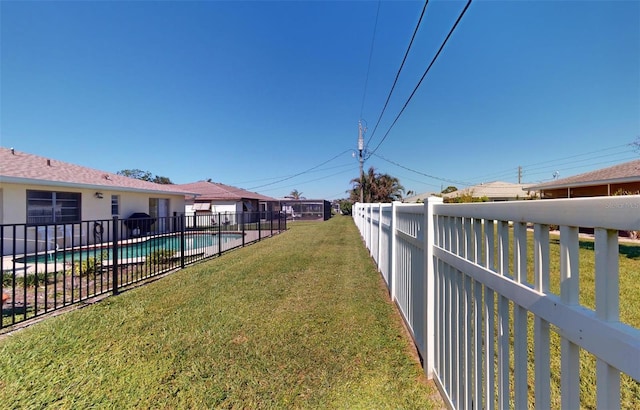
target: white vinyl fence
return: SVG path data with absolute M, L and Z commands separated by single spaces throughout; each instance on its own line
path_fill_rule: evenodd
M 457 204 L 443 204 L 441 198 L 429 198 L 425 204 L 354 204 L 353 218 L 414 339 L 428 377 L 435 380 L 448 406 L 461 409 L 551 408 L 578 409 L 581 405 L 581 367 L 585 351 L 596 362 L 592 389 L 596 390 L 597 409 L 621 408 L 621 389 L 632 388 L 640 395 L 640 329 L 619 322 L 620 305 L 633 302 L 640 306 L 640 294 L 635 301 L 620 300 L 619 277 L 619 231 L 640 230 L 640 195 L 594 198 Z M 587 242 L 580 242 L 579 232 L 586 229 L 593 236 L 594 262 L 588 266 L 580 266 L 579 251 Z M 580 291 L 595 294 L 595 310 L 580 303 Z M 559 268 L 551 270 L 552 246 L 559 249 Z M 628 382 L 621 388 L 621 373 Z M 560 231 L 550 234 L 550 226 Z M 637 273 L 640 281 L 640 263 L 639 259 Z

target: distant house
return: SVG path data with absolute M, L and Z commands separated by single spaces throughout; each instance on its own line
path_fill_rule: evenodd
M 10 149 L 0 147 L 0 224 L 27 224 L 26 231 L 27 252 L 34 250 L 34 244 L 29 240 L 29 236 L 35 236 L 36 225 L 55 224 L 56 229 L 75 232 L 79 237 L 81 228 L 80 221 L 110 219 L 115 216 L 124 219 L 128 218 L 131 214 L 141 212 L 157 218 L 179 215 L 184 212 L 185 196 L 194 195 L 174 185 L 163 185 L 136 179 Z M 162 225 L 167 221 L 159 219 L 155 230 L 161 232 L 170 228 Z M 3 235 L 3 248 L 7 246 L 7 229 Z M 20 236 L 19 241 L 26 240 Z
M 469 187 L 456 191 L 442 195 L 446 202 L 447 199 L 451 200 L 464 196 L 476 198 L 484 198 L 490 202 L 509 201 L 514 200 L 527 199 L 533 196 L 534 190 L 530 188 L 525 189 L 525 185 L 510 183 L 502 181 L 493 181 L 495 182 L 484 183 Z
M 245 222 L 255 222 L 266 217 L 269 211 L 278 211 L 278 200 L 264 195 L 224 184 L 206 181 L 197 182 L 178 185 L 181 189 L 199 194 L 196 198 L 188 197 L 185 204 L 185 214 L 187 218 L 187 227 L 197 223 L 193 216 L 201 215 L 197 220 L 211 222 L 215 224 L 235 224 L 237 215 L 245 213 Z
M 426 192 L 414 195 L 404 198 L 402 202 L 407 203 L 423 203 L 427 198 L 435 196 L 440 196 L 440 193 Z
M 571 198 L 601 196 L 608 196 L 613 195 L 620 191 L 625 192 L 634 193 L 640 191 L 640 160 L 632 161 L 593 171 L 536 185 L 531 185 L 527 189 L 538 191 L 541 198 L 549 199 L 554 198 Z
M 313 220 L 324 221 L 330 219 L 332 207 L 330 202 L 322 199 L 295 199 L 287 198 L 280 201 L 280 205 L 282 212 L 286 213 L 287 219 L 294 220 Z

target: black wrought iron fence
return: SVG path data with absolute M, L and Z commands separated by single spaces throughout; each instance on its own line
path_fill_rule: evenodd
M 278 212 L 211 213 L 157 218 L 146 216 L 123 219 L 118 218 L 61 224 L 26 224 L 0 225 L 0 247 L 2 254 L 0 261 L 0 291 L 3 296 L 1 329 L 92 298 L 110 293 L 115 294 L 129 286 L 208 258 L 219 256 L 226 252 L 274 235 L 286 229 L 286 216 Z

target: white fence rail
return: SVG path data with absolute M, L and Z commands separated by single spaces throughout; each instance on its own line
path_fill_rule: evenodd
M 580 199 L 458 204 L 443 204 L 441 198 L 429 198 L 425 204 L 355 204 L 353 210 L 354 220 L 412 335 L 423 361 L 426 375 L 435 380 L 449 407 L 462 409 L 551 408 L 576 409 L 581 407 L 581 373 L 590 370 L 585 361 L 594 360 L 596 403 L 588 404 L 604 409 L 621 408 L 621 389 L 633 389 L 632 399 L 640 396 L 640 329 L 620 321 L 620 304 L 635 301 L 620 300 L 619 277 L 619 231 L 640 230 L 640 195 Z M 580 229 L 589 231 L 593 237 L 594 261 L 583 267 L 580 256 Z M 591 307 L 581 304 L 581 292 L 592 292 L 594 301 Z M 639 260 L 634 272 L 640 281 Z M 559 234 L 549 232 L 554 225 L 559 227 Z M 627 382 L 621 388 L 621 373 Z

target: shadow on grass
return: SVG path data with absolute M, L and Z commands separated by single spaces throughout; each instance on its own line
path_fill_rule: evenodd
M 6 308 L 2 308 L 2 318 L 14 315 L 22 315 L 28 312 L 26 306 L 16 306 L 12 308 L 10 307 Z
M 640 260 L 640 245 L 635 245 L 619 244 L 619 253 L 630 259 Z M 580 249 L 595 251 L 595 245 L 594 241 L 590 240 L 589 241 L 581 240 L 580 239 L 579 244 Z M 559 245 L 560 241 L 559 239 L 551 239 L 550 243 L 554 245 Z
M 20 316 L 24 316 L 28 314 L 26 307 L 21 306 L 17 306 L 12 308 L 2 308 L 2 315 L 0 320 L 2 321 L 2 327 L 1 325 L 3 331 L 12 326 L 16 324 L 16 319 Z

